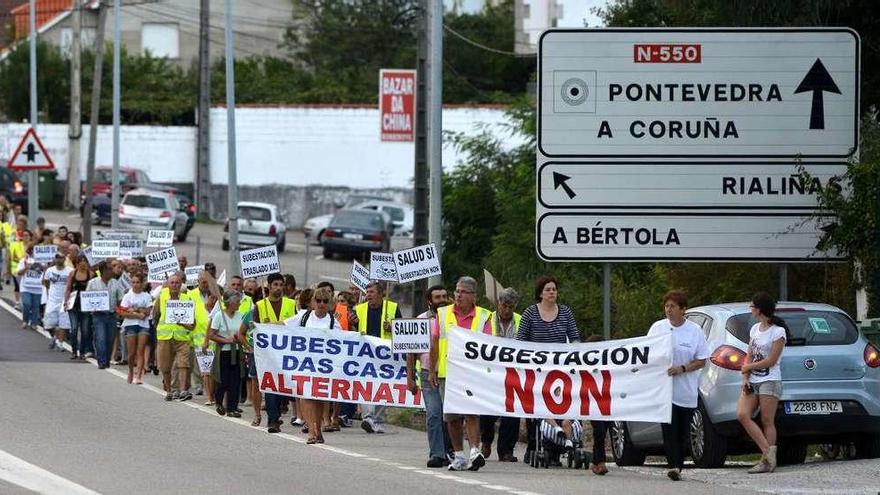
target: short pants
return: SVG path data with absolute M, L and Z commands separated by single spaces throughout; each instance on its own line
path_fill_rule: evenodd
M 782 386 L 781 381 L 777 380 L 773 380 L 756 383 L 750 383 L 756 395 L 764 395 L 776 397 L 777 399 L 781 396 Z
M 248 364 L 248 377 L 255 378 L 257 377 L 257 372 L 255 364 L 255 357 L 253 353 L 246 353 L 246 357 Z
M 123 331 L 122 334 L 126 337 L 134 337 L 142 335 L 149 336 L 150 334 L 150 328 L 137 325 L 128 325 L 123 327 Z
M 47 303 L 43 319 L 43 326 L 48 329 L 58 328 L 68 330 L 71 328 L 70 320 L 67 312 L 63 310 L 63 304 L 54 304 L 48 305 Z
M 189 342 L 173 340 L 160 340 L 157 347 L 156 356 L 160 370 L 164 372 L 170 372 L 173 366 L 181 369 L 188 369 L 191 367 L 190 358 L 191 351 Z

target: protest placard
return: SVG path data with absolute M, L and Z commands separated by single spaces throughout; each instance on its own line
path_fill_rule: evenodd
M 275 273 L 280 273 L 280 266 L 275 244 L 267 246 L 241 251 L 240 255 L 241 275 L 246 278 L 253 277 L 259 277 Z
M 193 324 L 194 320 L 195 302 L 190 300 L 172 300 L 170 299 L 166 301 L 165 312 L 165 322 L 171 324 Z
M 218 277 L 216 282 L 219 287 L 225 287 L 226 283 L 226 278 L 227 278 L 226 274 L 226 270 L 225 271 L 224 269 Z
M 403 283 L 412 282 L 417 280 L 441 275 L 441 271 L 440 260 L 434 243 L 423 245 L 404 250 L 394 252 L 393 257 L 396 268 L 397 276 L 399 283 Z
M 167 278 L 168 274 L 179 271 L 179 265 L 175 247 L 168 248 L 149 253 L 146 256 L 148 268 L 148 281 L 163 281 Z
M 184 271 L 186 278 L 186 286 L 194 286 L 198 284 L 198 279 L 199 275 L 204 269 L 204 265 L 198 265 L 194 266 L 187 266 Z
M 117 280 L 120 287 L 123 291 L 128 291 L 131 287 L 131 280 L 130 276 L 128 272 L 124 272 Z
M 146 246 L 149 247 L 153 247 L 164 248 L 171 247 L 173 243 L 174 231 L 170 230 L 148 230 Z
M 144 244 L 142 240 L 136 239 L 119 239 L 119 257 L 128 259 L 140 257 L 144 255 Z
M 370 255 L 370 267 L 369 276 L 371 280 L 376 280 L 391 281 L 398 282 L 398 277 L 393 254 L 389 253 L 371 252 Z
M 71 311 L 74 309 L 78 291 L 71 291 L 69 294 L 68 298 L 65 305 L 65 310 L 67 311 Z
M 40 263 L 54 263 L 54 258 L 57 251 L 57 246 L 53 245 L 33 245 L 33 257 L 35 262 Z
M 88 262 L 90 267 L 96 265 L 98 260 L 96 260 L 92 253 L 92 247 L 90 246 L 81 250 L 81 254 L 85 256 Z
M 668 333 L 662 335 L 592 343 L 535 343 L 502 338 L 453 327 L 448 333 L 447 377 L 443 411 L 457 414 L 544 418 L 556 418 L 669 423 L 672 411 L 672 377 L 666 374 L 672 362 L 672 335 Z
M 257 324 L 254 333 L 254 348 L 257 372 L 257 378 L 261 391 L 295 397 L 403 407 L 422 407 L 420 393 L 414 394 L 407 389 L 406 355 L 393 353 L 387 340 L 345 331 L 266 324 Z
M 392 350 L 396 353 L 422 353 L 429 352 L 431 343 L 430 330 L 430 319 L 395 319 L 391 321 L 392 333 Z
M 120 253 L 120 240 L 94 240 L 91 246 L 91 253 L 93 258 L 98 259 L 119 257 Z
M 110 311 L 109 300 L 109 292 L 106 290 L 100 290 L 96 291 L 84 291 L 80 292 L 80 308 L 82 312 Z
M 366 288 L 370 281 L 369 274 L 370 276 L 369 270 L 361 265 L 358 261 L 354 260 L 353 261 L 350 277 L 350 282 L 358 288 L 362 292 L 366 293 Z
M 113 230 L 109 231 L 98 231 L 98 237 L 103 240 L 141 240 L 143 236 L 142 232 L 136 231 L 130 231 Z
M 31 267 L 26 270 L 20 280 L 20 287 L 22 290 L 37 291 L 38 294 L 42 289 L 42 280 L 43 272 L 39 267 L 39 265 L 31 265 Z
M 202 373 L 210 373 L 214 359 L 215 355 L 214 351 L 210 349 L 203 351 L 199 348 L 195 348 L 194 351 L 195 357 L 198 364 L 199 370 Z

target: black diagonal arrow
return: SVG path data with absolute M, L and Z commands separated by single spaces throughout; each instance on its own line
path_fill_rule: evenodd
M 810 129 L 825 129 L 823 93 L 826 91 L 837 94 L 841 94 L 841 92 L 823 64 L 821 59 L 817 59 L 804 78 L 794 92 L 795 94 L 809 91 L 813 91 L 810 121 Z
M 566 182 L 566 181 L 570 180 L 570 177 L 563 174 L 557 172 L 553 172 L 554 189 L 558 190 L 561 186 L 571 200 L 577 195 L 572 189 Z

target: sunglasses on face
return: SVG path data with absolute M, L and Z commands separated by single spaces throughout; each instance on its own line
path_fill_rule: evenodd
M 315 302 L 321 304 L 325 304 L 329 303 L 329 299 L 315 299 Z

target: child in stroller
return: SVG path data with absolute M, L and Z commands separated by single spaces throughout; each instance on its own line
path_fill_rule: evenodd
M 537 449 L 531 460 L 531 466 L 548 468 L 552 466 L 562 466 L 561 456 L 564 452 L 567 457 L 567 464 L 569 468 L 582 469 L 588 469 L 593 455 L 582 448 L 581 436 L 583 431 L 580 422 L 576 420 L 567 420 L 545 419 L 541 421 L 536 429 L 536 445 Z

